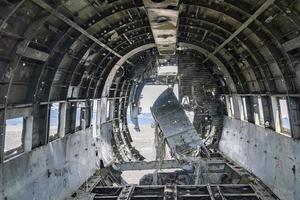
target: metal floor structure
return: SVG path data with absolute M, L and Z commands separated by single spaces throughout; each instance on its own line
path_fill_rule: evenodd
M 259 196 L 256 192 L 252 185 L 246 184 L 240 184 L 234 185 L 231 184 L 227 185 L 195 185 L 159 186 L 142 186 L 130 185 L 119 187 L 95 187 L 92 191 L 95 195 L 93 200 L 102 200 L 106 199 L 113 200 L 138 200 L 136 199 L 145 200 L 226 200 L 260 200 Z
M 161 185 L 156 185 L 130 184 L 109 186 L 112 180 L 116 180 L 116 177 L 104 168 L 102 172 L 101 171 L 97 173 L 89 180 L 74 194 L 74 198 L 66 199 L 71 200 L 75 199 L 80 200 L 134 200 L 138 199 L 143 200 L 279 200 L 259 179 L 223 155 L 215 152 L 211 154 L 212 158 L 208 161 L 209 165 L 209 169 L 208 176 L 219 176 L 216 174 L 226 174 L 234 179 L 229 180 L 223 180 L 224 183 L 216 184 L 211 180 L 206 184 L 192 185 L 169 183 L 163 181 Z M 127 163 L 117 165 L 117 167 L 121 172 L 128 171 L 145 170 L 156 169 L 158 164 L 154 161 L 150 162 L 140 161 L 139 162 Z M 178 169 L 179 167 L 178 163 L 174 160 L 167 160 L 160 166 L 164 169 Z M 149 174 L 151 177 L 153 174 Z

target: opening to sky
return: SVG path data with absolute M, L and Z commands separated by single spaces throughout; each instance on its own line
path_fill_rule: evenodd
M 145 86 L 142 92 L 142 97 L 140 101 L 140 105 L 142 108 L 142 113 L 151 113 L 150 108 L 161 93 L 167 89 L 169 87 L 166 85 L 145 85 Z M 176 84 L 173 90 L 177 98 L 178 98 L 178 84 Z

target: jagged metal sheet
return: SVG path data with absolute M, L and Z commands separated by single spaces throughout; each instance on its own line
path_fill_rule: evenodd
M 201 149 L 206 149 L 206 148 L 201 138 L 195 129 L 193 125 L 189 120 L 182 106 L 176 97 L 172 89 L 168 88 L 160 95 L 154 103 L 151 109 L 152 114 L 159 126 L 166 139 L 168 145 L 173 153 L 176 153 L 182 155 L 188 155 L 192 152 L 197 151 Z

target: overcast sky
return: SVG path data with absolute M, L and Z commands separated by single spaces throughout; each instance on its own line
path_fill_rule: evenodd
M 151 113 L 150 108 L 153 104 L 154 102 L 162 92 L 166 89 L 167 89 L 167 85 L 146 85 L 143 90 L 142 93 L 143 97 L 140 102 L 140 106 L 142 107 L 142 112 L 145 113 Z M 175 95 L 176 95 L 178 99 L 178 85 L 176 84 L 174 88 Z

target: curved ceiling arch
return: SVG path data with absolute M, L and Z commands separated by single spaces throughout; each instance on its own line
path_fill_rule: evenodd
M 227 69 L 224 65 L 217 57 L 213 56 L 212 59 L 212 60 L 217 66 L 217 68 L 216 69 L 214 65 L 214 70 L 215 72 L 220 71 L 224 74 L 224 77 L 226 77 L 225 81 L 231 92 L 236 92 L 236 87 L 234 81 L 233 81 L 231 76 Z M 180 41 L 179 46 L 184 47 L 190 48 L 195 50 L 206 56 L 210 53 L 205 49 L 198 46 L 193 44 L 181 42 Z
M 107 97 L 109 92 L 109 89 L 116 74 L 119 69 L 125 62 L 136 54 L 143 51 L 148 50 L 148 49 L 156 47 L 155 44 L 156 43 L 151 43 L 139 47 L 131 51 L 126 54 L 114 65 L 110 71 L 108 76 L 105 82 L 105 85 L 103 90 L 102 93 L 101 97 Z
M 275 74 L 273 78 L 275 79 L 278 77 L 283 77 L 278 79 L 282 83 L 281 79 L 284 79 L 284 83 L 289 83 L 289 86 L 290 90 L 295 91 L 297 86 L 294 82 L 296 81 L 294 80 L 291 84 L 291 79 L 287 77 L 285 79 L 283 74 L 282 69 L 279 68 L 281 62 L 277 60 L 278 55 L 275 54 L 275 52 L 282 54 L 287 55 L 280 47 L 281 45 L 278 41 L 278 37 L 274 37 L 276 36 L 272 35 L 278 31 L 270 26 L 267 29 L 265 26 L 266 23 L 261 22 L 259 18 L 255 20 L 256 21 L 249 26 L 248 26 L 246 30 L 251 30 L 251 34 L 257 36 L 257 38 L 263 38 L 259 40 L 264 42 L 262 42 L 266 47 L 266 51 L 262 51 L 262 55 L 263 53 L 265 57 L 269 66 L 273 64 L 268 63 L 270 59 L 274 60 L 273 66 L 272 70 L 275 71 L 273 67 L 276 67 L 278 72 L 280 72 L 279 74 Z M 201 8 L 205 7 L 206 8 L 216 11 L 220 12 L 221 15 L 225 15 L 237 21 L 239 14 L 235 14 L 235 12 L 229 12 L 221 11 L 225 9 L 226 8 L 219 6 L 215 6 L 214 8 L 213 4 L 208 4 L 205 2 L 196 2 L 198 3 L 193 2 L 194 6 L 201 6 Z M 237 12 L 240 11 L 242 16 L 246 13 L 247 16 L 251 16 L 250 14 L 246 12 L 246 8 L 242 9 L 238 7 L 234 6 L 233 8 L 235 8 Z M 275 42 L 278 48 L 274 48 L 270 42 L 266 41 L 265 42 L 265 38 L 272 38 L 272 39 L 271 43 Z M 267 36 L 263 36 L 263 32 L 259 31 L 259 29 L 260 29 L 266 32 Z M 277 88 L 280 90 L 277 92 L 281 92 L 285 90 L 281 88 Z M 291 66 L 289 61 L 287 66 L 291 69 Z M 258 28 L 255 27 L 256 22 Z M 222 2 L 226 5 L 228 3 Z M 281 87 L 281 83 L 275 85 L 280 85 Z M 295 77 L 295 74 L 291 76 Z M 287 56 L 287 60 L 289 59 Z M 268 29 L 273 28 L 270 30 Z M 287 88 L 287 86 L 284 87 Z M 278 35 L 280 34 L 275 34 Z M 291 73 L 293 72 L 288 72 Z
M 264 22 L 265 14 L 257 19 L 238 36 L 228 44 L 229 47 L 239 45 L 239 48 L 232 50 L 225 48 L 216 54 L 218 58 L 227 68 L 231 68 L 231 76 L 235 76 L 234 80 L 236 85 L 240 88 L 239 92 L 249 93 L 274 92 L 298 92 L 298 82 L 292 65 L 292 61 L 288 54 L 283 50 L 281 43 L 285 41 L 279 37 L 280 31 L 273 31 L 273 24 Z M 51 60 L 44 65 L 34 95 L 34 101 L 41 101 L 58 100 L 63 97 L 67 98 L 69 87 L 77 85 L 83 98 L 92 96 L 93 91 L 98 91 L 102 88 L 110 69 L 118 59 L 111 53 L 102 47 L 98 47 L 81 33 L 78 34 L 74 28 L 65 26 L 64 22 L 58 22 L 63 28 L 59 37 L 49 50 Z M 89 16 L 79 9 L 80 2 L 77 9 L 68 9 L 72 6 L 65 4 L 56 4 L 57 11 L 61 12 L 68 11 L 74 22 L 82 25 L 85 30 L 94 32 L 97 37 L 117 52 L 124 54 L 139 46 L 152 41 L 149 23 L 145 20 L 146 14 L 143 10 L 141 1 L 127 1 L 115 1 L 100 9 L 94 5 L 86 4 L 89 9 L 95 10 Z M 254 4 L 253 9 L 247 10 L 249 3 L 229 1 L 219 3 L 211 2 L 198 2 L 186 0 L 181 2 L 184 8 L 181 12 L 181 20 L 188 20 L 186 24 L 180 25 L 185 27 L 185 31 L 180 31 L 179 34 L 185 34 L 186 40 L 201 44 L 195 34 L 199 31 L 205 31 L 211 24 L 211 29 L 206 39 L 207 50 L 211 51 L 229 36 L 243 21 L 251 16 L 251 11 L 255 10 L 261 4 Z M 269 15 L 280 9 L 280 15 L 286 14 L 288 8 L 278 6 L 284 3 L 280 2 L 275 3 L 266 11 Z M 93 60 L 95 67 L 91 67 L 85 71 L 81 71 L 81 66 L 85 65 L 88 55 L 92 51 L 96 52 Z M 106 42 L 110 32 L 118 25 L 122 31 L 116 38 L 116 42 Z M 283 16 L 290 21 L 292 25 L 299 26 L 299 20 L 296 20 L 297 12 Z M 45 13 L 43 13 L 45 19 L 42 24 L 53 22 L 55 17 Z M 126 38 L 122 38 L 122 34 L 130 34 L 133 42 L 138 44 L 129 44 Z M 79 51 L 74 56 L 69 50 L 79 49 L 80 45 L 85 50 Z M 244 58 L 248 66 L 241 68 L 239 65 Z M 60 54 L 55 52 L 56 47 L 64 46 Z M 69 73 L 71 77 L 65 81 L 63 77 Z M 69 62 L 69 71 L 63 67 Z M 60 89 L 55 89 L 60 83 L 64 83 Z M 266 36 L 270 36 L 271 41 L 265 41 Z M 115 17 L 122 14 L 125 18 Z M 215 28 L 222 31 L 212 32 Z M 20 2 L 19 7 L 23 6 L 24 2 Z M 129 28 L 121 28 L 130 24 Z M 105 25 L 99 26 L 102 21 Z M 10 15 L 5 21 L 9 21 Z M 52 72 L 58 70 L 58 74 Z M 47 88 L 50 84 L 52 89 Z M 225 24 L 223 18 L 227 19 Z M 99 13 L 99 9 L 104 12 Z M 195 19 L 195 23 L 190 20 Z M 28 8 L 29 3 L 25 4 Z M 41 2 L 35 0 L 32 2 Z M 96 53 L 105 55 L 96 55 Z
M 209 11 L 213 12 L 217 12 L 215 14 L 215 16 L 226 16 L 226 23 L 230 24 L 231 27 L 235 27 L 236 25 L 237 29 L 243 22 L 238 20 L 238 15 L 234 15 L 233 12 L 223 12 L 217 9 L 221 7 L 213 7 L 212 5 L 208 5 L 204 3 L 203 4 L 203 5 L 198 2 L 200 4 L 195 4 L 195 6 L 200 6 L 201 4 L 201 8 L 204 6 L 208 6 L 204 8 L 211 10 Z M 263 65 L 268 62 L 269 59 L 270 61 L 270 57 L 274 59 L 275 60 L 271 50 L 269 49 L 270 47 L 270 45 L 266 46 L 263 46 L 264 49 L 265 47 L 265 51 L 259 51 L 259 53 L 263 56 L 266 61 L 265 63 L 260 63 L 260 65 Z M 248 34 L 256 37 L 255 42 L 251 41 L 254 45 L 261 42 L 258 41 L 264 41 L 265 36 L 264 38 L 258 31 L 253 31 L 251 27 L 250 26 L 245 30 L 250 30 L 252 31 Z M 273 75 L 276 77 L 277 77 L 282 75 L 277 63 L 277 65 L 273 67 L 275 67 L 277 68 L 278 74 Z M 227 19 L 231 19 L 232 21 L 232 23 L 228 23 L 231 21 Z M 256 48 L 260 48 L 262 47 L 257 46 L 256 47 Z M 247 38 L 249 36 L 245 36 L 246 39 Z M 208 18 L 207 16 L 204 18 Z M 267 42 L 263 42 L 261 43 L 265 43 Z M 215 22 L 216 24 L 218 23 L 216 22 Z
M 230 69 L 232 75 L 230 76 L 235 76 L 235 81 L 238 83 L 235 83 L 241 86 L 240 92 L 244 92 L 248 91 L 247 85 L 246 87 L 244 84 L 245 82 L 238 72 L 239 69 L 236 63 L 237 63 L 237 61 L 231 53 L 227 52 L 227 55 L 233 58 L 229 61 L 233 61 L 234 62 L 229 62 L 224 56 L 219 53 L 215 55 L 213 55 L 219 57 L 219 60 L 223 60 L 221 61 L 225 64 L 222 64 L 227 66 L 228 70 Z M 208 42 L 205 43 L 201 41 L 197 40 L 197 37 L 192 37 L 192 35 L 188 33 L 185 33 L 190 36 L 189 40 L 198 46 L 204 49 L 206 49 L 207 52 L 209 52 L 214 49 L 213 48 L 209 48 L 209 45 L 205 44 Z M 212 43 L 218 44 L 216 45 L 217 47 L 219 43 L 218 43 L 213 40 L 211 40 L 211 44 Z M 179 40 L 186 38 L 182 36 L 181 36 L 178 36 Z M 211 39 L 206 39 L 206 41 L 210 40 Z M 180 35 L 180 31 L 179 34 Z M 209 55 L 208 53 L 207 55 Z
M 223 40 L 223 42 L 226 38 L 222 35 L 225 35 L 229 37 L 232 33 L 231 30 L 227 30 L 226 27 L 223 27 L 218 24 L 215 24 L 203 19 L 196 19 L 189 17 L 184 17 L 185 19 L 192 20 L 198 20 L 196 21 L 201 23 L 192 23 L 192 26 L 188 21 L 184 22 L 189 25 L 183 25 L 188 27 L 191 26 L 196 28 L 194 29 L 198 29 L 199 26 L 202 30 L 207 30 L 209 34 L 213 34 L 221 38 L 222 36 Z M 245 41 L 243 41 L 241 37 L 237 36 L 239 39 L 241 45 L 247 54 L 249 56 L 245 56 L 243 59 L 239 60 L 239 63 L 243 62 L 245 65 L 244 61 L 247 61 L 247 65 L 245 67 L 253 73 L 254 73 L 256 77 L 254 78 L 260 78 L 265 76 L 264 70 L 254 70 L 249 66 L 259 66 L 259 58 L 257 54 L 255 57 L 255 53 L 250 49 L 254 49 L 249 42 Z M 265 91 L 266 89 L 267 87 L 267 91 L 269 91 L 272 89 L 269 89 L 271 84 L 270 84 L 266 81 L 265 81 L 262 86 L 259 87 L 260 91 Z M 204 24 L 208 24 L 205 27 Z M 208 27 L 212 25 L 212 28 Z M 241 72 L 243 73 L 243 71 L 241 68 Z M 222 34 L 219 32 L 223 32 Z M 245 55 L 245 53 L 242 54 Z M 238 53 L 240 52 L 235 52 Z
M 105 85 L 101 95 L 102 99 L 107 97 L 109 93 L 109 89 L 118 70 L 126 61 L 135 55 L 141 52 L 155 47 L 155 43 L 151 43 L 139 47 L 129 52 L 122 57 L 112 68 L 109 73 L 105 82 Z M 234 83 L 231 77 L 230 73 L 229 73 L 224 65 L 217 57 L 213 56 L 212 58 L 213 64 L 214 62 L 217 67 L 213 66 L 215 72 L 219 72 L 218 71 L 223 73 L 225 78 L 225 81 L 230 89 L 231 92 L 236 92 L 236 88 Z M 210 53 L 206 50 L 196 45 L 190 44 L 191 43 L 180 42 L 178 45 L 181 47 L 192 49 L 197 51 L 206 56 Z

